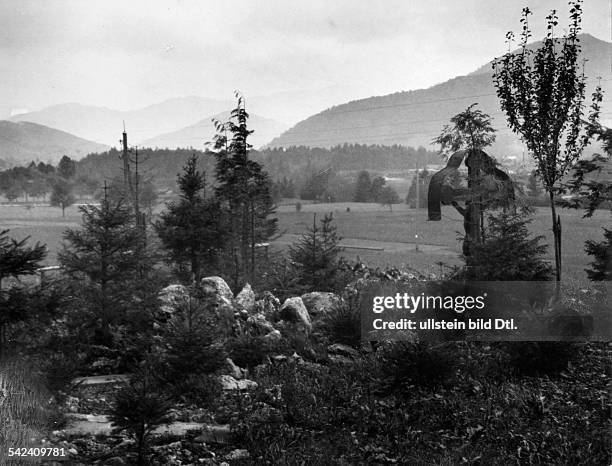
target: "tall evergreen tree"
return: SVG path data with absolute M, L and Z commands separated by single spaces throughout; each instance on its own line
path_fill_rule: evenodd
M 371 197 L 372 189 L 372 183 L 369 172 L 363 170 L 358 173 L 353 200 L 355 202 L 369 202 Z
M 171 262 L 178 266 L 178 271 L 188 269 L 190 279 L 199 280 L 206 268 L 212 268 L 216 265 L 219 253 L 224 245 L 223 218 L 219 201 L 205 198 L 205 175 L 198 170 L 198 159 L 194 154 L 187 162 L 182 173 L 178 175 L 178 184 L 180 192 L 180 199 L 167 205 L 166 210 L 160 214 L 160 218 L 154 226 L 163 246 L 168 252 Z
M 427 207 L 427 197 L 429 182 L 431 178 L 431 174 L 426 170 L 421 170 L 418 175 L 413 177 L 406 198 L 406 203 L 412 208 L 423 208 Z M 418 207 L 417 204 L 417 183 L 419 188 L 418 195 Z
M 131 292 L 129 283 L 139 276 L 139 268 L 143 266 L 142 258 L 146 256 L 142 252 L 144 245 L 141 234 L 136 227 L 131 209 L 121 200 L 113 202 L 103 198 L 100 206 L 87 205 L 79 209 L 83 216 L 81 228 L 66 230 L 63 236 L 65 242 L 58 256 L 59 261 L 68 277 L 72 278 L 73 292 L 81 313 L 90 315 L 90 330 L 94 330 L 94 338 L 98 343 L 110 345 L 112 341 L 111 326 L 122 320 L 128 307 Z
M 271 216 L 276 212 L 270 191 L 271 183 L 269 177 L 260 164 L 249 158 L 249 152 L 252 146 L 248 143 L 248 137 L 254 132 L 248 129 L 247 123 L 249 116 L 246 111 L 244 98 L 237 92 L 237 107 L 232 110 L 230 120 L 226 122 L 215 121 L 217 132 L 214 138 L 214 147 L 216 151 L 216 174 L 217 184 L 215 190 L 216 196 L 229 212 L 228 231 L 230 240 L 229 245 L 233 263 L 233 279 L 235 286 L 246 277 L 254 278 L 256 251 L 257 244 L 269 240 L 277 230 L 277 219 Z
M 320 221 L 320 227 L 316 223 L 316 213 L 313 218 L 313 225 L 296 243 L 289 248 L 289 257 L 296 268 L 299 276 L 299 284 L 307 291 L 325 291 L 333 289 L 334 281 L 338 269 L 337 264 L 340 248 L 338 244 L 341 239 L 337 234 L 337 229 L 333 222 L 333 216 L 329 212 Z
M 14 287 L 10 289 L 2 289 L 3 281 L 8 278 L 34 274 L 41 265 L 47 254 L 46 246 L 37 243 L 33 246 L 27 245 L 29 237 L 19 241 L 9 237 L 9 230 L 0 230 L 0 354 L 6 343 L 6 329 L 8 325 L 24 320 L 27 316 L 29 311 L 27 290 L 22 287 Z

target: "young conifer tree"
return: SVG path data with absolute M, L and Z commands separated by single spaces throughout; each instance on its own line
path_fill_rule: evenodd
M 74 295 L 82 314 L 91 316 L 90 322 L 94 328 L 97 343 L 112 344 L 111 326 L 122 320 L 130 305 L 131 291 L 129 283 L 139 277 L 141 267 L 145 266 L 143 259 L 144 242 L 135 224 L 132 210 L 121 200 L 112 202 L 105 198 L 99 206 L 91 205 L 79 207 L 83 216 L 81 228 L 67 229 L 63 235 L 64 243 L 62 249 L 58 254 L 58 258 L 65 274 L 71 279 Z
M 198 170 L 198 158 L 194 154 L 187 162 L 182 173 L 178 175 L 178 185 L 180 193 L 179 201 L 170 202 L 154 226 L 164 248 L 167 252 L 170 261 L 177 266 L 178 272 L 188 270 L 189 279 L 198 281 L 201 277 L 204 271 L 214 269 L 220 252 L 224 244 L 223 223 L 223 218 L 219 201 L 205 198 L 205 174 Z
M 337 234 L 337 229 L 333 222 L 332 213 L 324 215 L 318 227 L 315 214 L 312 227 L 294 244 L 289 248 L 289 256 L 299 275 L 299 283 L 305 291 L 328 291 L 333 289 L 334 281 L 337 273 L 338 255 L 340 251 L 338 244 L 341 239 Z

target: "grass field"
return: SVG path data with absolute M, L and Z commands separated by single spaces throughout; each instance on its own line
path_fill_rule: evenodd
M 280 230 L 284 234 L 273 246 L 283 249 L 312 225 L 314 212 L 320 219 L 326 212 L 332 212 L 340 235 L 344 238 L 341 244 L 348 246 L 342 254 L 351 259 L 358 257 L 371 266 L 400 266 L 413 268 L 423 272 L 440 272 L 440 266 L 436 263 L 460 264 L 461 241 L 457 238 L 463 231 L 462 217 L 452 208 L 444 206 L 442 222 L 428 222 L 426 210 L 408 209 L 405 204 L 395 205 L 392 211 L 377 204 L 344 203 L 328 204 L 302 204 L 301 212 L 296 212 L 294 203 L 289 202 L 280 205 L 277 212 Z M 60 209 L 40 206 L 27 209 L 22 206 L 12 206 L 0 205 L 0 229 L 11 229 L 11 235 L 19 239 L 29 235 L 33 240 L 47 244 L 50 253 L 46 261 L 47 265 L 56 265 L 56 253 L 60 246 L 62 234 L 66 228 L 78 226 L 81 219 L 77 207 L 66 208 L 66 216 L 62 218 Z M 564 279 L 585 283 L 587 279 L 584 271 L 591 259 L 584 252 L 584 243 L 586 239 L 602 240 L 602 227 L 612 224 L 610 212 L 598 210 L 592 219 L 583 219 L 581 211 L 561 210 L 563 233 L 563 269 Z M 531 231 L 535 234 L 544 235 L 546 244 L 552 244 L 550 211 L 546 208 L 538 208 L 531 225 Z M 419 252 L 416 249 L 417 239 L 414 235 L 418 235 Z M 552 249 L 549 258 L 553 260 Z

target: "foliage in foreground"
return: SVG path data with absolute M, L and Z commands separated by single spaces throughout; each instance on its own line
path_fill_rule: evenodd
M 234 427 L 237 441 L 251 452 L 256 464 L 390 464 L 395 463 L 424 464 L 608 464 L 612 453 L 607 441 L 610 404 L 605 378 L 610 351 L 602 344 L 583 345 L 579 350 L 580 365 L 571 366 L 550 378 L 515 377 L 507 370 L 500 350 L 484 344 L 458 345 L 451 349 L 459 362 L 451 383 L 434 386 L 404 385 L 402 392 L 380 392 L 384 378 L 380 360 L 374 354 L 351 367 L 319 366 L 299 362 L 270 366 L 256 379 L 260 387 L 244 408 Z
M 114 403 L 109 413 L 109 418 L 116 431 L 125 431 L 136 440 L 138 455 L 138 465 L 144 465 L 148 439 L 153 430 L 160 426 L 170 422 L 169 413 L 172 406 L 167 396 L 163 395 L 149 371 L 145 370 L 134 375 L 128 384 L 122 388 L 116 393 Z
M 2 359 L 0 363 L 0 464 L 8 464 L 8 447 L 17 447 L 40 446 L 32 444 L 32 439 L 40 439 L 47 431 L 61 427 L 63 419 L 58 406 L 45 386 L 45 380 L 21 360 L 14 360 Z

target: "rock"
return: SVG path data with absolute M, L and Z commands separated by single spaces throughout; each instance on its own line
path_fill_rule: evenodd
M 353 359 L 357 359 L 361 356 L 359 352 L 355 349 L 347 345 L 337 343 L 335 344 L 329 345 L 327 349 L 330 354 L 338 355 L 346 357 Z
M 263 337 L 265 341 L 272 342 L 277 342 L 281 340 L 282 338 L 281 332 L 278 330 L 274 329 Z
M 113 374 L 109 375 L 93 376 L 80 377 L 73 379 L 72 383 L 76 385 L 95 385 L 106 384 L 125 383 L 129 381 L 129 375 L 123 374 Z
M 257 335 L 266 335 L 270 333 L 275 331 L 275 329 L 271 322 L 267 320 L 264 314 L 259 313 L 249 316 L 246 321 L 246 322 L 249 327 L 250 332 Z
M 199 436 L 194 438 L 194 442 L 201 443 L 208 443 L 229 444 L 231 440 L 231 432 L 229 424 L 221 424 L 215 425 L 206 426 Z
M 174 313 L 181 306 L 189 302 L 189 291 L 185 286 L 178 284 L 174 284 L 166 287 L 158 293 L 158 299 L 161 303 L 160 307 L 160 311 L 170 314 Z
M 230 288 L 225 281 L 221 277 L 215 276 L 206 277 L 201 280 L 200 284 L 202 292 L 208 297 L 224 298 L 230 301 L 234 298 L 233 294 Z
M 257 388 L 258 384 L 256 382 L 247 379 L 237 380 L 233 377 L 229 375 L 220 375 L 219 381 L 223 390 L 249 390 Z
M 341 303 L 341 298 L 335 294 L 330 292 L 311 292 L 300 296 L 307 310 L 312 318 L 314 318 L 325 314 L 335 306 Z
M 248 282 L 238 294 L 235 299 L 235 303 L 237 307 L 241 310 L 245 310 L 251 312 L 255 305 L 255 294 L 252 289 Z
M 245 449 L 235 449 L 226 455 L 225 458 L 228 460 L 242 460 L 250 458 L 250 453 Z
M 354 359 L 343 355 L 337 354 L 330 354 L 329 357 L 330 362 L 337 364 L 341 364 L 345 365 L 352 364 L 354 363 Z
M 226 358 L 225 365 L 226 363 L 226 370 L 228 371 L 228 375 L 229 375 L 235 379 L 241 379 L 244 377 L 244 373 L 242 369 L 237 366 L 232 360 L 231 358 Z
M 312 325 L 310 316 L 301 298 L 299 297 L 293 297 L 285 300 L 279 311 L 279 318 L 282 320 L 293 323 L 299 324 L 305 327 L 308 331 L 312 329 Z
M 105 461 L 104 464 L 106 466 L 123 466 L 126 464 L 124 459 L 120 457 L 112 457 Z

